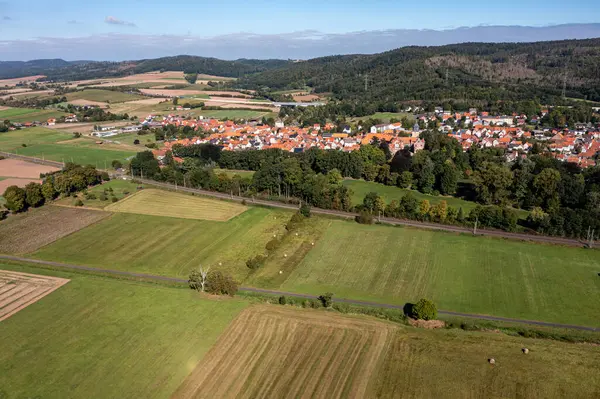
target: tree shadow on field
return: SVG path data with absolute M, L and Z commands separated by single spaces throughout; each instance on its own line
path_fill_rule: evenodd
M 403 307 L 403 311 L 405 316 L 410 317 L 412 317 L 413 313 L 413 309 L 415 305 L 415 304 L 407 302 Z

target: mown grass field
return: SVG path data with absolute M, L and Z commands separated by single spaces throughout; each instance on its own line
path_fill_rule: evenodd
M 355 121 L 361 120 L 365 121 L 369 119 L 377 119 L 382 121 L 387 124 L 391 119 L 395 119 L 399 121 L 404 117 L 405 117 L 411 120 L 415 119 L 414 115 L 410 113 L 398 112 L 400 113 L 386 112 L 378 112 L 371 115 L 360 117 L 356 117 L 352 119 L 357 120 Z
M 211 199 L 184 194 L 155 189 L 145 189 L 119 202 L 112 204 L 104 209 L 114 212 L 120 212 L 177 218 L 205 220 L 220 221 L 226 221 L 246 211 L 248 208 L 242 205 L 236 203 Z
M 112 196 L 120 200 L 129 195 L 131 195 L 137 191 L 138 185 L 128 180 L 114 179 L 99 185 L 95 186 L 88 189 L 87 192 L 95 195 L 97 199 L 87 199 L 83 193 L 78 193 L 76 197 L 70 197 L 60 198 L 55 201 L 56 204 L 70 206 L 74 205 L 77 199 L 81 200 L 86 208 L 93 208 L 102 209 L 111 204 L 112 204 Z M 106 190 L 107 201 L 103 201 L 100 199 L 100 195 Z
M 444 330 L 422 330 L 380 322 L 364 317 L 341 316 L 333 312 L 264 305 L 250 307 L 243 311 L 222 335 L 216 344 L 173 395 L 176 399 L 226 397 L 252 398 L 259 397 L 316 397 L 331 398 L 354 397 L 460 398 L 471 397 L 521 397 L 525 398 L 594 397 L 599 393 L 600 374 L 596 372 L 599 362 L 600 348 L 547 341 L 509 337 L 500 334 Z M 520 352 L 524 346 L 531 350 L 527 356 Z M 496 360 L 496 366 L 488 364 L 489 357 Z
M 289 258 L 295 258 L 294 264 L 281 263 L 283 274 L 278 276 L 277 265 L 270 266 L 248 282 L 256 286 L 265 285 L 287 291 L 319 295 L 324 292 L 332 292 L 338 297 L 402 304 L 427 297 L 435 301 L 440 309 L 453 311 L 600 327 L 600 310 L 597 305 L 600 301 L 600 251 L 529 243 L 516 241 L 379 225 L 365 226 L 350 221 L 328 220 L 329 226 L 313 227 L 300 242 L 277 251 L 287 251 Z M 315 244 L 314 248 L 306 247 L 311 239 Z
M 235 299 L 209 300 L 190 290 L 164 287 L 76 274 L 42 270 L 12 265 L 0 265 L 0 269 L 40 274 L 48 274 L 71 279 L 67 284 L 0 323 L 0 397 L 13 398 L 164 398 L 170 396 L 214 344 L 224 329 L 247 304 L 243 300 Z
M 70 141 L 74 140 L 72 133 L 61 132 L 56 130 L 39 127 L 33 127 L 4 133 L 0 135 L 0 150 L 17 154 L 63 162 L 74 162 L 80 164 L 90 164 L 104 169 L 105 163 L 109 166 L 112 161 L 116 159 L 123 161 L 130 157 L 134 156 L 136 152 L 129 150 L 124 150 L 104 149 L 98 146 L 71 144 Z
M 256 118 L 269 117 L 276 114 L 269 112 L 263 112 L 259 110 L 246 110 L 226 109 L 221 110 L 194 110 L 190 111 L 193 115 L 223 120 L 226 119 L 249 119 Z
M 361 180 L 344 180 L 342 184 L 352 189 L 352 205 L 362 204 L 365 196 L 370 192 L 376 192 L 389 204 L 393 199 L 398 201 L 409 192 L 419 201 L 428 200 L 432 206 L 444 200 L 449 204 L 447 205 L 458 209 L 462 207 L 466 215 L 478 205 L 474 202 L 468 201 L 453 197 L 427 195 L 414 190 L 404 189 L 394 186 L 387 186 L 383 184 Z
M 118 103 L 137 100 L 143 99 L 143 96 L 116 91 L 97 89 L 84 89 L 84 90 L 66 94 L 66 96 L 69 101 L 80 100 L 113 103 Z
M 40 208 L 32 209 L 25 213 L 14 215 L 4 221 L 0 222 L 0 253 L 9 254 L 22 254 L 37 250 L 41 247 L 101 220 L 110 214 L 104 212 L 81 209 L 68 208 L 50 205 L 46 205 Z
M 117 213 L 105 220 L 53 243 L 30 255 L 36 258 L 120 270 L 135 271 L 158 275 L 187 278 L 191 271 L 201 265 L 228 272 L 239 281 L 243 281 L 250 272 L 245 263 L 251 257 L 264 252 L 266 243 L 272 239 L 274 235 L 281 235 L 291 214 L 285 211 L 253 208 L 226 222 L 142 215 L 129 213 Z
M 234 175 L 238 175 L 242 177 L 252 178 L 255 172 L 254 171 L 242 170 L 234 170 L 226 169 L 214 168 L 213 172 L 218 175 L 222 173 L 226 173 L 229 177 L 233 177 Z
M 25 108 L 11 108 L 4 110 L 0 110 L 0 120 L 4 121 L 7 119 L 14 123 L 23 123 L 36 121 L 43 122 L 50 118 L 57 118 L 65 115 L 65 112 L 54 110 L 33 109 Z

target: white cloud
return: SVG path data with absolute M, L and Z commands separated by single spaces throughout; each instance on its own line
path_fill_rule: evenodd
M 137 26 L 132 22 L 130 22 L 122 20 L 113 16 L 107 16 L 104 21 L 105 23 L 114 25 L 118 25 L 134 27 Z

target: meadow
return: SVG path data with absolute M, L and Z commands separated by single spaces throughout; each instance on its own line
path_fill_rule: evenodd
M 190 290 L 108 279 L 86 275 L 42 270 L 13 265 L 0 265 L 0 269 L 40 274 L 47 274 L 70 279 L 68 283 L 45 297 L 1 322 L 0 335 L 0 397 L 15 398 L 80 398 L 84 397 L 107 398 L 164 398 L 170 396 L 214 344 L 222 332 L 247 303 L 238 299 L 209 300 Z
M 91 208 L 102 209 L 111 204 L 112 202 L 111 198 L 114 197 L 120 200 L 136 192 L 138 185 L 128 180 L 114 179 L 104 183 L 88 188 L 87 192 L 94 195 L 96 199 L 87 199 L 84 193 L 79 193 L 74 197 L 66 197 L 55 200 L 55 203 L 61 205 L 73 206 L 77 200 L 81 200 L 85 208 Z M 106 191 L 107 200 L 103 201 L 100 199 L 100 195 Z M 112 188 L 112 192 L 108 191 Z
M 600 310 L 596 305 L 600 300 L 600 251 L 530 243 L 518 241 L 381 225 L 365 226 L 350 221 L 330 220 L 327 227 L 314 228 L 313 234 L 306 237 L 304 241 L 312 240 L 316 246 L 301 254 L 299 262 L 284 269 L 285 281 L 273 276 L 279 271 L 270 268 L 258 283 L 266 281 L 284 291 L 319 295 L 324 292 L 333 292 L 337 297 L 367 300 L 401 305 L 425 297 L 434 300 L 441 309 L 463 312 L 600 327 Z
M 396 119 L 394 120 L 400 121 L 404 117 L 409 119 L 414 120 L 415 116 L 410 113 L 398 112 L 400 113 L 386 112 L 378 112 L 371 115 L 360 117 L 356 117 L 352 119 L 357 120 L 355 121 L 361 120 L 365 121 L 369 119 L 377 119 L 382 121 L 385 123 L 389 123 L 391 119 Z
M 244 170 L 237 170 L 225 169 L 215 168 L 214 167 L 213 172 L 217 175 L 224 173 L 230 177 L 237 175 L 241 176 L 243 178 L 252 178 L 255 173 L 254 171 Z
M 201 265 L 229 273 L 242 282 L 248 275 L 250 271 L 245 264 L 248 259 L 264 252 L 266 243 L 276 235 L 283 234 L 285 224 L 289 219 L 290 213 L 286 211 L 272 210 L 261 208 L 252 208 L 225 222 L 219 221 L 186 219 L 125 213 L 116 213 L 106 219 L 55 242 L 29 255 L 34 258 L 120 270 L 134 271 L 151 274 L 175 277 L 187 278 L 191 271 Z
M 97 145 L 86 144 L 68 143 L 74 139 L 72 133 L 67 133 L 56 130 L 39 127 L 29 128 L 7 132 L 0 135 L 0 150 L 17 154 L 63 162 L 74 162 L 80 164 L 90 164 L 100 168 L 104 168 L 106 163 L 109 167 L 112 160 L 117 159 L 123 161 L 135 155 L 135 151 L 125 150 L 104 149 Z
M 251 119 L 256 118 L 269 117 L 275 114 L 271 112 L 265 112 L 258 110 L 229 109 L 223 109 L 221 110 L 192 110 L 191 113 L 198 116 L 202 116 L 221 120 L 230 119 Z
M 436 196 L 424 194 L 414 190 L 404 189 L 394 186 L 387 186 L 383 184 L 361 180 L 344 180 L 341 184 L 352 189 L 352 205 L 362 204 L 365 196 L 370 192 L 376 192 L 384 199 L 386 203 L 390 203 L 393 199 L 399 201 L 403 196 L 410 192 L 418 201 L 428 200 L 432 206 L 442 201 L 446 201 L 448 205 L 457 209 L 462 207 L 464 212 L 468 215 L 471 210 L 477 206 L 477 203 L 449 196 Z
M 105 208 L 108 211 L 140 214 L 145 215 L 162 216 L 176 218 L 221 221 L 226 221 L 246 211 L 248 208 L 242 205 L 235 203 L 193 196 L 180 193 L 163 191 L 156 189 L 145 189 L 129 197 Z
M 223 397 L 253 398 L 258 397 L 320 397 L 327 398 L 358 397 L 454 398 L 477 397 L 495 398 L 506 397 L 542 398 L 565 397 L 593 397 L 598 394 L 600 375 L 596 372 L 600 348 L 549 341 L 510 337 L 500 334 L 442 330 L 423 330 L 376 321 L 367 317 L 341 316 L 330 311 L 263 305 L 246 308 L 221 336 L 216 344 L 172 396 L 177 399 Z M 529 355 L 521 354 L 522 347 L 529 348 Z M 488 358 L 495 358 L 495 366 L 488 363 Z
M 0 110 L 0 121 L 8 120 L 7 119 L 14 123 L 23 123 L 36 121 L 43 122 L 50 118 L 57 118 L 66 115 L 66 113 L 61 111 L 53 110 L 34 109 L 24 108 L 8 108 L 10 109 Z
M 68 101 L 80 100 L 84 100 L 97 102 L 116 103 L 120 103 L 129 101 L 140 100 L 144 98 L 143 96 L 117 91 L 97 89 L 84 89 L 84 90 L 66 94 Z

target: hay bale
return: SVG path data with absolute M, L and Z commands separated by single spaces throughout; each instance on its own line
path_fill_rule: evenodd
M 287 257 L 287 254 L 284 254 L 284 257 Z
M 281 270 L 280 269 L 279 274 L 283 274 L 283 271 Z
M 488 361 L 490 364 L 495 365 L 495 359 L 493 358 L 489 358 Z
M 523 354 L 527 354 L 529 353 L 529 349 L 527 348 L 522 348 L 522 352 Z
M 311 244 L 313 247 L 315 245 L 313 241 Z

